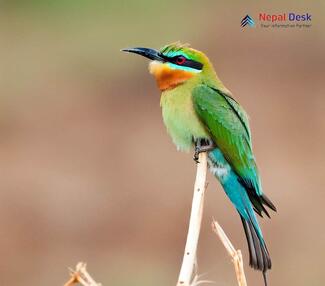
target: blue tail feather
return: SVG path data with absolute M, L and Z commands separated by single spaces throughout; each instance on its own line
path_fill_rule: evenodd
M 233 171 L 231 167 L 224 157 L 220 150 L 217 148 L 209 153 L 209 166 L 211 171 L 219 180 L 225 192 L 237 210 L 241 217 L 249 247 L 250 259 L 250 266 L 264 272 L 271 268 L 271 260 L 260 228 L 254 210 L 251 200 L 244 186 L 241 184 L 237 174 Z

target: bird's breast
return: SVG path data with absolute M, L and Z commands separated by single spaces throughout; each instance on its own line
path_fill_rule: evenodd
M 169 134 L 179 150 L 190 151 L 193 147 L 193 139 L 200 138 L 209 138 L 207 131 L 195 112 L 193 105 L 192 98 L 190 90 L 188 90 L 184 84 L 174 89 L 164 91 L 161 96 L 161 103 L 163 119 L 165 125 Z

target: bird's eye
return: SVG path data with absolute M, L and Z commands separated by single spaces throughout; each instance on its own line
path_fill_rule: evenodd
M 176 64 L 181 65 L 182 65 L 186 62 L 186 58 L 183 56 L 177 56 L 176 59 Z

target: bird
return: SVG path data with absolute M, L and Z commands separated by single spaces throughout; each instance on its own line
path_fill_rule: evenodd
M 137 54 L 150 59 L 149 71 L 155 78 L 161 93 L 160 102 L 163 120 L 167 130 L 178 150 L 187 152 L 194 151 L 193 159 L 198 162 L 200 152 L 207 152 L 209 170 L 217 178 L 231 202 L 239 214 L 244 230 L 248 245 L 249 255 L 249 265 L 253 268 L 262 272 L 264 279 L 264 284 L 267 285 L 266 272 L 271 268 L 272 264 L 269 252 L 257 219 L 256 214 L 263 217 L 263 213 L 270 218 L 268 208 L 276 212 L 276 207 L 262 190 L 261 180 L 253 152 L 251 134 L 248 116 L 243 108 L 221 81 L 217 75 L 213 66 L 208 57 L 202 52 L 191 47 L 187 44 L 177 42 L 163 46 L 158 50 L 149 48 L 139 47 L 121 49 L 125 52 Z

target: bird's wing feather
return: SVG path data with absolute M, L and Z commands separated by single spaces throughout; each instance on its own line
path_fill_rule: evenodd
M 255 195 L 262 196 L 262 191 L 259 176 L 252 149 L 251 138 L 247 114 L 233 98 L 221 91 L 202 84 L 196 87 L 192 92 L 194 108 L 198 116 L 208 129 L 214 141 L 236 173 L 237 173 L 245 186 L 252 191 L 254 191 Z

